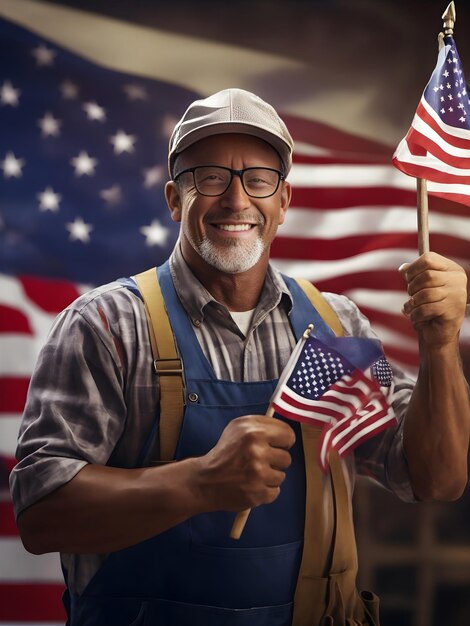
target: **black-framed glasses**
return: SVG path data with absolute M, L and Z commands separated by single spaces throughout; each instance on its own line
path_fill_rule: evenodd
M 175 182 L 182 174 L 192 173 L 195 187 L 200 194 L 206 196 L 218 196 L 222 195 L 227 191 L 231 184 L 234 176 L 239 176 L 244 190 L 248 196 L 256 198 L 266 198 L 272 196 L 277 190 L 281 180 L 285 180 L 285 175 L 278 170 L 272 168 L 258 167 L 251 167 L 240 170 L 232 169 L 227 167 L 211 165 L 205 165 L 186 169 L 178 173 L 174 178 Z

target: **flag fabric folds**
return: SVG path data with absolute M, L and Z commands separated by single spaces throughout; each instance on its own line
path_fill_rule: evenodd
M 454 40 L 451 36 L 446 36 L 439 54 L 436 67 L 423 93 L 410 129 L 398 146 L 393 158 L 394 165 L 407 175 L 432 181 L 427 190 L 438 196 L 470 206 L 470 97 L 463 69 Z
M 319 461 L 323 470 L 327 471 L 329 452 L 335 448 L 341 457 L 352 451 L 357 445 L 396 423 L 395 415 L 388 402 L 386 390 L 390 392 L 392 381 L 389 364 L 384 357 L 379 343 L 369 339 L 350 337 L 329 339 L 327 344 L 311 335 L 299 341 L 282 375 L 271 400 L 274 411 L 287 418 L 317 426 L 322 429 L 319 448 Z M 372 366 L 370 376 L 363 371 Z

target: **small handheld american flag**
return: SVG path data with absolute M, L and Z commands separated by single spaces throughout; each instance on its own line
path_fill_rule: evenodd
M 384 356 L 378 341 L 353 337 L 332 337 L 326 344 L 313 336 L 309 327 L 296 346 L 286 366 L 271 400 L 275 412 L 287 418 L 321 427 L 319 460 L 323 471 L 327 470 L 329 452 L 335 448 L 342 457 L 358 445 L 396 422 L 394 413 L 388 402 L 386 390 L 390 391 L 392 383 L 391 369 Z M 370 375 L 364 371 L 370 367 Z

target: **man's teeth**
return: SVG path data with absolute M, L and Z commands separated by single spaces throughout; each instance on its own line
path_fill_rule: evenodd
M 250 229 L 251 229 L 252 225 L 250 224 L 236 224 L 238 225 L 230 224 L 217 224 L 216 227 L 225 231 L 246 231 Z

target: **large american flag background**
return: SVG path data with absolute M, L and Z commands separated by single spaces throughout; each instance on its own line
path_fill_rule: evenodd
M 142 43 L 140 73 L 128 64 L 128 55 L 115 62 L 112 46 L 106 57 L 106 40 L 91 28 L 93 17 L 30 0 L 0 0 L 0 79 L 0 601 L 0 623 L 62 623 L 64 614 L 60 604 L 62 585 L 57 554 L 34 557 L 25 552 L 18 537 L 8 490 L 8 474 L 14 463 L 15 444 L 29 380 L 37 354 L 55 315 L 88 287 L 147 268 L 166 259 L 178 235 L 163 201 L 167 143 L 173 124 L 193 99 L 232 85 L 247 88 L 270 100 L 284 117 L 297 146 L 290 180 L 294 189 L 292 205 L 272 249 L 272 259 L 283 272 L 312 280 L 320 289 L 348 294 L 368 317 L 384 342 L 387 358 L 414 372 L 418 362 L 415 334 L 400 312 L 406 294 L 397 267 L 417 256 L 415 181 L 391 167 L 394 146 L 337 128 L 296 105 L 295 97 L 270 99 L 265 77 L 299 75 L 300 64 L 247 50 L 224 49 L 225 71 L 199 72 L 208 56 L 217 59 L 217 47 L 205 41 L 185 41 L 189 51 L 175 70 L 179 58 L 163 57 L 156 71 L 146 72 L 145 61 L 153 52 Z M 470 268 L 468 208 L 439 198 L 430 198 L 431 248 Z M 108 24 L 115 37 L 132 48 L 125 25 L 117 21 Z M 181 50 L 182 41 L 170 33 L 159 33 L 160 44 L 175 51 Z M 409 102 L 411 118 L 416 102 Z M 146 42 L 144 28 L 138 34 Z

